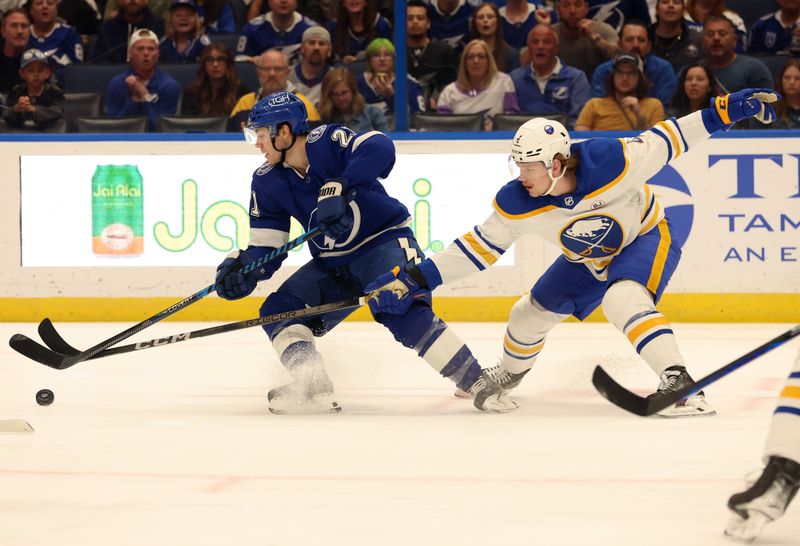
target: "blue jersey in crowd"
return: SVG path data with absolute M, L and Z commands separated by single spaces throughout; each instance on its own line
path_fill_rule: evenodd
M 648 5 L 646 0 L 589 0 L 590 9 L 588 17 L 597 21 L 606 23 L 612 27 L 619 34 L 621 34 L 622 27 L 626 21 L 637 20 L 642 22 L 647 25 L 651 25 L 651 19 Z
M 388 99 L 379 94 L 370 83 L 366 80 L 366 73 L 362 73 L 357 78 L 357 82 L 359 91 L 368 104 L 374 104 L 378 106 L 383 110 L 384 114 L 390 115 L 394 113 L 394 98 L 393 96 Z M 426 110 L 422 87 L 417 80 L 410 76 L 407 76 L 407 87 L 409 111 L 412 113 Z
M 250 57 L 257 56 L 269 49 L 275 48 L 282 51 L 290 64 L 294 64 L 299 58 L 299 49 L 302 39 L 302 35 L 309 27 L 317 25 L 312 20 L 295 12 L 294 21 L 288 29 L 282 30 L 275 27 L 273 21 L 272 12 L 250 20 L 242 29 L 237 46 L 236 55 L 238 61 L 242 57 Z
M 32 25 L 27 48 L 36 48 L 43 52 L 53 61 L 54 71 L 59 83 L 63 85 L 63 69 L 67 64 L 83 62 L 83 49 L 80 34 L 72 26 L 57 22 L 51 31 L 46 36 L 36 36 Z
M 529 65 L 515 69 L 510 74 L 517 96 L 520 109 L 524 112 L 535 114 L 563 113 L 569 115 L 569 127 L 573 126 L 583 106 L 590 98 L 591 93 L 589 83 L 584 72 L 576 68 L 564 65 L 559 61 L 555 68 L 557 72 L 547 80 L 543 93 L 540 89 L 539 84 L 534 80 L 532 67 Z
M 219 15 L 216 21 L 210 22 L 205 22 L 205 8 L 201 5 L 197 6 L 199 18 L 206 29 L 207 34 L 213 35 L 218 34 L 231 34 L 236 33 L 236 21 L 233 9 L 230 2 L 225 2 Z
M 470 19 L 474 13 L 475 7 L 472 2 L 465 0 L 459 0 L 459 4 L 457 8 L 454 12 L 447 14 L 443 14 L 440 10 L 435 0 L 429 2 L 428 13 L 430 24 L 429 37 L 443 41 L 449 45 L 455 50 L 460 52 L 464 45 L 468 32 Z
M 787 27 L 778 19 L 778 11 L 767 15 L 761 18 L 753 24 L 750 33 L 750 40 L 748 48 L 748 52 L 753 53 L 773 53 L 786 50 L 789 48 L 792 38 L 794 28 L 793 24 Z
M 502 6 L 499 10 L 502 21 L 504 39 L 508 44 L 517 49 L 521 49 L 527 46 L 527 37 L 529 33 L 538 23 L 535 17 L 535 11 L 543 6 L 540 0 L 535 0 L 528 3 L 528 16 L 524 21 L 512 23 L 506 18 L 506 8 Z M 550 11 L 551 23 L 554 24 L 558 20 L 554 12 Z
M 308 244 L 313 257 L 325 259 L 325 267 L 336 267 L 383 242 L 400 237 L 413 237 L 410 227 L 410 215 L 405 206 L 387 193 L 378 179 L 387 177 L 395 164 L 395 150 L 392 142 L 385 134 L 375 131 L 356 133 L 341 124 L 319 126 L 310 132 L 305 146 L 309 164 L 307 173 L 301 173 L 283 164 L 277 165 L 263 164 L 253 175 L 250 207 L 251 243 L 263 247 L 279 247 L 287 241 L 291 217 L 296 218 L 307 231 L 318 224 L 315 216 L 320 188 L 328 178 L 341 177 L 347 180 L 347 191 L 355 189 L 355 196 L 349 205 L 355 219 L 352 230 L 335 240 L 321 234 Z
M 158 117 L 164 115 L 174 115 L 177 110 L 178 101 L 181 93 L 181 87 L 170 75 L 156 67 L 154 74 L 148 81 L 146 85 L 149 96 L 147 100 L 136 102 L 132 100 L 130 89 L 124 80 L 129 76 L 134 74 L 131 68 L 111 79 L 108 86 L 106 102 L 106 112 L 111 117 L 146 116 L 148 120 L 148 127 L 149 131 L 155 131 Z
M 196 39 L 191 41 L 183 52 L 178 52 L 176 42 L 167 38 L 162 39 L 159 45 L 159 62 L 168 63 L 197 63 L 204 48 L 212 42 L 205 33 Z

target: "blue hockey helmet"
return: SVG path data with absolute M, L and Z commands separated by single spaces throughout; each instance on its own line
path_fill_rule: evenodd
M 294 136 L 309 132 L 308 116 L 305 104 L 295 95 L 286 91 L 279 91 L 261 99 L 254 106 L 249 115 L 247 129 L 251 130 L 254 136 L 255 130 L 259 128 L 268 128 L 271 138 L 277 135 L 278 126 L 282 123 L 287 123 L 290 127 Z

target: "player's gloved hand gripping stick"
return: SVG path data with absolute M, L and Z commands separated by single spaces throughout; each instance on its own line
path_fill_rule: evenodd
M 216 290 L 216 283 L 203 289 L 128 329 L 84 351 L 69 355 L 56 352 L 21 334 L 14 334 L 9 341 L 9 345 L 16 351 L 33 360 L 55 369 L 64 369 L 86 360 L 131 336 L 196 302 Z M 295 239 L 275 249 L 268 254 L 252 262 L 243 269 L 242 273 L 246 274 L 274 259 L 285 254 L 310 239 L 318 235 L 320 231 L 318 227 L 314 227 Z M 52 323 L 45 319 L 48 324 L 52 328 Z

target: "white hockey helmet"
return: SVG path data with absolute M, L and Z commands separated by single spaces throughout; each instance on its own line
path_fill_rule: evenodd
M 514 161 L 520 163 L 526 163 L 540 161 L 544 163 L 549 171 L 552 166 L 552 160 L 554 156 L 560 153 L 566 158 L 570 158 L 570 136 L 566 129 L 560 122 L 544 118 L 534 118 L 521 125 L 515 135 L 512 142 L 511 154 Z
M 548 195 L 553 189 L 558 180 L 565 174 L 564 168 L 558 178 L 554 178 L 552 172 L 554 157 L 559 153 L 566 159 L 571 156 L 570 146 L 571 142 L 569 134 L 565 127 L 559 121 L 543 118 L 532 118 L 519 127 L 512 141 L 510 161 L 514 163 L 524 163 L 539 162 L 543 163 L 552 182 L 550 187 L 543 195 Z

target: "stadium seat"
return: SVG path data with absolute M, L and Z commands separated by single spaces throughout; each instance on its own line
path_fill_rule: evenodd
M 568 127 L 569 120 L 567 115 L 563 114 L 557 114 L 549 113 L 545 114 L 527 113 L 520 113 L 518 114 L 498 114 L 493 117 L 493 130 L 498 131 L 516 131 L 520 125 L 533 118 L 540 117 L 554 120 L 559 122 Z
M 157 128 L 159 132 L 174 133 L 194 133 L 207 132 L 218 133 L 225 132 L 225 128 L 228 118 L 225 116 L 162 116 L 158 118 Z
M 77 122 L 78 130 L 82 133 L 143 133 L 147 131 L 147 118 L 143 116 L 136 117 L 102 118 L 98 118 L 78 117 Z
M 209 35 L 211 42 L 216 42 L 224 44 L 229 50 L 232 56 L 235 56 L 238 42 L 239 38 L 239 34 L 232 33 L 234 34 L 221 34 Z
M 39 134 L 44 133 L 65 133 L 67 129 L 67 123 L 63 118 L 55 121 L 45 129 L 25 128 L 19 128 L 7 125 L 3 120 L 0 120 L 0 133 L 29 133 Z
M 100 93 L 87 92 L 83 93 L 65 93 L 63 105 L 64 113 L 68 132 L 75 132 L 78 130 L 77 123 L 77 118 L 82 117 L 99 117 L 101 113 L 101 97 Z
M 482 131 L 484 122 L 484 114 L 481 112 L 473 114 L 447 114 L 425 113 L 420 112 L 413 115 L 413 127 L 418 131 L 442 131 L 446 132 L 459 131 Z

